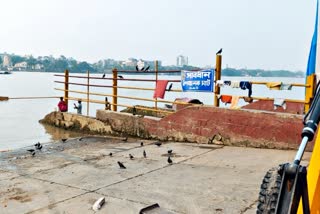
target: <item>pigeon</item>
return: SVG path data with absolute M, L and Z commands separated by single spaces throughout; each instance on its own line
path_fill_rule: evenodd
M 159 142 L 155 142 L 155 146 L 156 144 L 159 148 L 162 144 L 162 143 L 158 141 Z
M 133 157 L 130 153 L 129 156 L 131 160 L 134 159 L 134 155 Z
M 168 91 L 171 91 L 173 85 L 172 82 L 169 86 Z
M 169 153 L 167 154 L 172 154 L 172 149 L 171 149 L 167 151 Z
M 127 142 L 128 138 L 129 137 L 124 137 L 126 138 L 122 139 L 122 141 Z
M 31 153 L 32 156 L 35 156 L 35 150 L 33 149 L 28 149 L 30 150 L 26 150 Z
M 106 75 L 105 72 L 102 76 L 102 78 L 105 78 Z
M 40 146 L 40 142 L 37 143 L 33 145 L 36 147 L 39 147 Z
M 147 156 L 145 151 L 144 149 L 143 154 L 144 158 L 148 157 Z
M 146 73 L 149 69 L 151 67 L 149 66 L 148 66 L 145 70 Z
M 121 75 L 117 76 L 121 79 L 123 79 L 125 78 Z
M 62 142 L 64 142 L 68 139 L 66 138 L 61 139 Z
M 222 48 L 215 54 L 217 55 L 222 53 Z
M 120 168 L 122 169 L 126 169 L 126 167 L 122 164 L 124 163 L 122 163 L 119 161 L 117 162 Z
M 110 151 L 109 156 L 112 157 L 113 153 L 111 152 Z
M 42 149 L 42 145 L 39 146 L 35 148 L 38 150 L 41 150 Z
M 170 157 L 169 155 L 167 162 L 170 164 L 174 163 L 173 162 Z
M 141 148 L 144 144 L 142 141 L 140 144 Z
M 144 67 L 142 67 L 141 71 L 144 71 Z
M 81 137 L 77 140 L 82 141 L 84 139 Z
M 136 67 L 136 71 L 139 71 L 138 65 L 136 65 L 135 69 Z

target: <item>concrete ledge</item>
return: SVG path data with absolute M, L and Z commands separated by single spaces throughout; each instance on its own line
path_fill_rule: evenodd
M 67 129 L 77 130 L 97 134 L 128 135 L 148 139 L 156 139 L 166 141 L 192 142 L 196 143 L 232 145 L 237 146 L 265 148 L 290 149 L 297 149 L 301 139 L 300 134 L 303 127 L 301 115 L 283 113 L 267 112 L 252 110 L 235 110 L 223 108 L 206 107 L 202 106 L 197 107 L 191 106 L 181 110 L 164 118 L 147 117 L 143 117 L 126 113 L 122 113 L 105 110 L 97 110 L 96 119 L 74 114 L 57 112 L 52 112 L 44 118 L 43 122 Z M 312 151 L 312 143 L 307 149 Z

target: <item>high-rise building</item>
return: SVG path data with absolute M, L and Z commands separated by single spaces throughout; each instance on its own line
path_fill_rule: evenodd
M 3 66 L 4 67 L 10 67 L 11 65 L 11 60 L 9 56 L 8 55 L 4 55 L 3 58 L 3 64 L 2 62 Z
M 179 67 L 182 67 L 188 65 L 188 57 L 187 56 L 179 55 L 176 60 L 177 63 L 175 64 Z

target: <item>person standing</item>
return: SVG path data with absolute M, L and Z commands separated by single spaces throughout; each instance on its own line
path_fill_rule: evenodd
M 74 108 L 77 109 L 77 114 L 82 114 L 82 107 L 81 100 L 78 100 L 78 105 L 74 104 Z
M 67 112 L 67 105 L 65 101 L 64 102 L 63 97 L 60 97 L 60 102 L 59 100 L 58 107 L 60 112 Z

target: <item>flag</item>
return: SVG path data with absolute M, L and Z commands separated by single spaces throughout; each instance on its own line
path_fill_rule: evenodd
M 168 80 L 158 80 L 156 83 L 156 88 L 154 92 L 153 98 L 159 98 L 163 99 L 165 94 L 166 89 L 168 82 Z
M 317 1 L 316 18 L 314 32 L 312 39 L 309 55 L 307 67 L 306 74 L 308 76 L 315 73 L 316 69 L 316 63 L 317 47 L 317 43 L 318 25 L 318 0 Z

